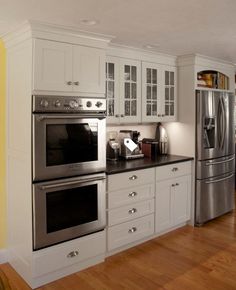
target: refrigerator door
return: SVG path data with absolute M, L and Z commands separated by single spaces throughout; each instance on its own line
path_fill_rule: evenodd
M 220 176 L 203 180 L 196 180 L 196 198 L 195 225 L 200 225 L 207 221 L 226 213 L 234 209 L 234 200 L 235 196 L 234 187 L 234 180 L 235 176 L 233 172 L 226 174 Z
M 196 93 L 197 110 L 196 115 L 197 122 L 196 126 L 197 126 L 196 130 L 197 134 L 196 138 L 197 142 L 197 159 L 202 160 L 211 159 L 235 154 L 234 153 L 234 140 L 233 142 L 234 134 L 234 95 L 230 93 L 211 91 L 197 90 Z

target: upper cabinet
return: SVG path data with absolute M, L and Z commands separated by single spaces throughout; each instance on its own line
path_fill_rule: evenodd
M 176 120 L 176 96 L 177 92 L 176 83 L 176 67 L 160 65 L 158 64 L 143 62 L 142 65 L 142 122 L 174 121 Z
M 33 77 L 33 90 L 38 91 L 74 92 L 89 94 L 105 94 L 105 50 L 101 49 L 52 41 L 36 39 L 35 42 L 34 58 Z
M 107 122 L 116 124 L 117 123 L 136 123 L 141 122 L 141 63 L 138 61 L 127 59 L 120 58 L 116 57 L 107 57 L 106 68 L 106 86 L 107 108 Z

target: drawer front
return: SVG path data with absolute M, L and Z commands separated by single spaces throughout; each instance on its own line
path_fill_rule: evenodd
M 110 210 L 108 213 L 108 225 L 110 226 L 125 222 L 150 214 L 154 212 L 154 199 L 150 199 L 152 200 L 143 201 L 138 203 L 134 203 L 130 205 L 124 206 L 120 208 Z
M 154 183 L 155 175 L 155 168 L 150 168 L 148 169 L 131 171 L 117 174 L 111 175 L 108 176 L 108 191 L 114 191 L 119 190 L 123 188 L 126 188 L 141 185 L 152 183 Z
M 154 214 L 152 214 L 147 216 L 125 223 L 108 228 L 108 251 L 110 251 L 114 249 L 125 245 L 134 242 L 151 235 L 154 233 Z
M 110 192 L 108 194 L 108 209 L 119 207 L 137 202 L 144 200 L 150 199 L 154 197 L 154 184 L 150 184 L 141 186 L 135 187 L 133 187 L 129 189 L 123 189 L 118 191 Z
M 190 175 L 191 173 L 191 161 L 187 161 L 189 162 L 178 163 L 157 167 L 156 168 L 156 181 L 172 178 L 174 178 L 185 175 Z
M 38 251 L 33 254 L 34 260 L 34 275 L 35 277 L 43 275 L 71 265 L 96 256 L 105 253 L 105 248 L 106 244 L 105 237 L 105 230 L 97 233 L 93 234 L 74 240 Z

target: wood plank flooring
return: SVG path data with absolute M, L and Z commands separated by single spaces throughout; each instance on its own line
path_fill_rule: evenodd
M 151 290 L 200 290 L 204 289 L 211 290 L 231 290 L 236 289 L 236 214 L 235 211 L 206 224 L 204 227 L 198 228 L 187 226 L 128 250 L 108 258 L 105 262 L 75 274 L 66 277 L 39 288 L 39 290 L 140 290 L 144 289 Z M 14 290 L 29 290 L 30 288 L 8 264 L 2 264 L 0 268 L 8 278 L 11 286 Z

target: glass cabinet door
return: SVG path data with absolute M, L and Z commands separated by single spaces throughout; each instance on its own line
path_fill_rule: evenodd
M 119 113 L 119 59 L 114 57 L 107 57 L 106 66 L 106 89 L 107 109 L 107 122 L 110 123 L 118 123 L 119 121 L 120 114 Z
M 176 117 L 176 72 L 175 68 L 167 67 L 165 67 L 163 72 L 164 76 L 164 111 L 165 119 L 168 120 L 174 120 Z
M 143 99 L 142 108 L 142 121 L 147 122 L 153 121 L 157 121 L 161 116 L 161 93 L 160 95 L 161 81 L 160 77 L 161 75 L 161 67 L 155 64 L 142 62 L 142 84 L 143 85 L 142 92 Z
M 140 62 L 131 60 L 126 60 L 128 61 L 122 59 L 120 66 L 120 74 L 121 78 L 120 83 L 120 123 L 131 122 L 141 122 L 141 110 L 140 106 L 141 102 L 141 87 L 140 66 Z

